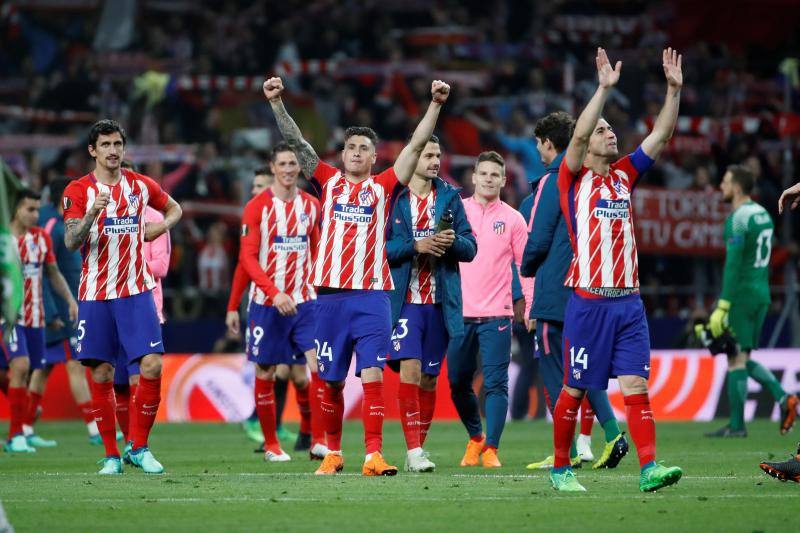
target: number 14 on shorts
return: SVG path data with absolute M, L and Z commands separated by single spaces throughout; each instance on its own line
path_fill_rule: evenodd
M 588 368 L 588 353 L 584 347 L 578 347 L 576 351 L 576 346 L 570 346 L 570 367 L 572 371 L 574 379 L 579 380 L 581 375 L 581 370 L 577 367 L 581 366 L 584 371 Z

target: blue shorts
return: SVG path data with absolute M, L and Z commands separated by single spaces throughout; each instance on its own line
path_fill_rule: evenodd
M 563 335 L 564 349 L 565 383 L 573 388 L 607 390 L 609 378 L 627 375 L 636 375 L 649 379 L 650 359 L 649 331 L 643 302 L 638 294 L 615 298 L 590 299 L 573 294 L 567 302 Z
M 45 358 L 48 365 L 53 365 L 66 362 L 68 360 L 77 360 L 77 355 L 75 351 L 75 347 L 77 344 L 77 337 L 72 337 L 59 340 L 45 347 Z
M 7 364 L 12 359 L 17 357 L 26 356 L 29 358 L 29 366 L 30 370 L 41 369 L 46 365 L 45 356 L 45 328 L 41 328 L 27 327 L 16 324 L 12 331 L 8 344 L 5 344 L 0 338 L 0 347 L 2 347 L 3 359 L 7 362 L 4 368 L 8 368 Z
M 130 385 L 130 377 L 140 374 L 139 362 L 129 363 L 124 352 L 120 352 L 118 355 L 114 370 L 114 385 L 118 386 L 123 385 Z
M 248 309 L 247 346 L 248 359 L 262 366 L 268 366 L 280 364 L 299 365 L 305 365 L 306 361 L 304 353 L 309 350 L 315 348 L 316 301 L 308 301 L 298 305 L 296 314 L 292 316 L 281 315 L 276 307 L 251 303 Z
M 388 366 L 397 373 L 400 367 L 400 360 L 407 359 L 415 359 L 421 361 L 421 369 L 423 373 L 434 376 L 438 376 L 445 356 L 449 339 L 440 305 L 430 304 L 416 304 L 404 303 L 401 312 L 400 317 L 391 336 L 392 348 L 389 354 Z
M 316 334 L 319 374 L 325 381 L 342 381 L 346 378 L 354 351 L 356 358 L 356 376 L 360 376 L 362 369 L 375 367 L 383 369 L 389 354 L 392 331 L 390 299 L 386 291 L 362 290 L 354 290 L 331 294 L 319 295 L 317 301 L 317 325 Z
M 81 361 L 97 360 L 117 366 L 121 360 L 130 363 L 138 362 L 143 356 L 154 353 L 163 353 L 164 349 L 161 330 L 151 290 L 133 296 L 108 300 L 80 301 L 77 331 L 77 342 L 75 349 Z

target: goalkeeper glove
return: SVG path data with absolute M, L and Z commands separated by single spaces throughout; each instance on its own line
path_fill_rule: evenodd
M 715 310 L 711 314 L 709 322 L 709 327 L 713 336 L 718 337 L 722 334 L 724 330 L 728 325 L 728 315 L 730 308 L 730 302 L 726 300 L 720 299 Z

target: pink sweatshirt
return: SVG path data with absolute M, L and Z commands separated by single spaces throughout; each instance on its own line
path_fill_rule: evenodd
M 516 264 L 519 269 L 527 239 L 527 226 L 522 215 L 500 199 L 484 206 L 473 197 L 463 200 L 467 218 L 476 237 L 478 252 L 472 263 L 460 263 L 463 304 L 463 314 L 465 318 L 491 317 L 513 317 L 511 264 Z M 527 299 L 530 295 L 530 291 L 523 291 Z M 528 280 L 523 279 L 523 288 Z
M 167 275 L 169 267 L 171 248 L 169 231 L 151 242 L 144 242 L 143 252 L 145 259 L 156 281 L 156 286 L 153 290 L 153 295 L 160 323 L 165 323 L 163 312 L 163 297 L 161 279 Z M 164 220 L 164 216 L 158 211 L 153 208 L 148 206 L 145 212 L 145 222 L 159 222 Z

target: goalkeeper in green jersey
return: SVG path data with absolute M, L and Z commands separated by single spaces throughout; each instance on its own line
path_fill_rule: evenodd
M 780 430 L 783 435 L 790 430 L 797 414 L 798 398 L 785 392 L 771 371 L 750 358 L 750 352 L 757 348 L 770 300 L 768 271 L 774 227 L 771 217 L 765 209 L 749 197 L 755 182 L 752 172 L 746 167 L 739 165 L 732 165 L 727 168 L 720 187 L 724 201 L 731 203 L 733 208 L 725 223 L 724 237 L 726 242 L 726 255 L 721 296 L 709 320 L 709 329 L 714 337 L 719 337 L 729 328 L 738 342 L 738 353 L 728 356 L 727 388 L 731 411 L 729 424 L 717 431 L 705 435 L 711 437 L 743 437 L 747 435 L 744 423 L 744 406 L 747 393 L 747 377 L 751 377 L 769 390 L 782 409 Z

